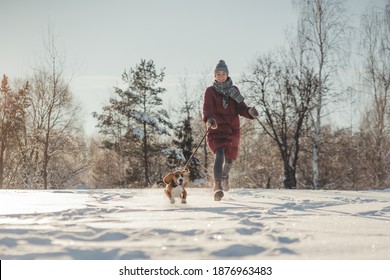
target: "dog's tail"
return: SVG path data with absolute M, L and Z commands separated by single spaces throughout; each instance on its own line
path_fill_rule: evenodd
M 151 188 L 161 188 L 165 187 L 165 183 L 161 180 L 159 181 L 157 181 L 154 185 L 153 184 Z

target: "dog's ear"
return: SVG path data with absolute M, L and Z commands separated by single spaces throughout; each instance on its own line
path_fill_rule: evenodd
M 188 168 L 184 168 L 182 171 L 184 174 L 189 173 L 190 173 L 190 170 Z
M 163 181 L 165 184 L 169 184 L 172 180 L 172 177 L 175 175 L 172 173 L 167 174 L 163 179 Z

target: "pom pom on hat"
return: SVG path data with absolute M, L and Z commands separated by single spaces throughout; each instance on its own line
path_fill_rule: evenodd
M 219 72 L 217 71 L 222 71 L 226 73 L 228 76 L 229 74 L 228 68 L 224 60 L 220 60 L 216 66 L 215 71 L 214 69 L 214 73 Z

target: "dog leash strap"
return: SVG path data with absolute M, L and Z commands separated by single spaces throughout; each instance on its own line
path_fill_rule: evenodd
M 206 137 L 208 133 L 211 128 L 210 126 L 209 126 L 206 131 L 206 132 L 198 145 L 185 164 L 182 170 L 185 170 L 190 161 L 193 157 L 194 155 L 197 151 Z

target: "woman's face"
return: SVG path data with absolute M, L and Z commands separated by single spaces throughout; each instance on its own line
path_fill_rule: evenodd
M 223 71 L 217 71 L 215 74 L 215 79 L 216 81 L 221 83 L 226 81 L 228 77 L 227 74 Z

